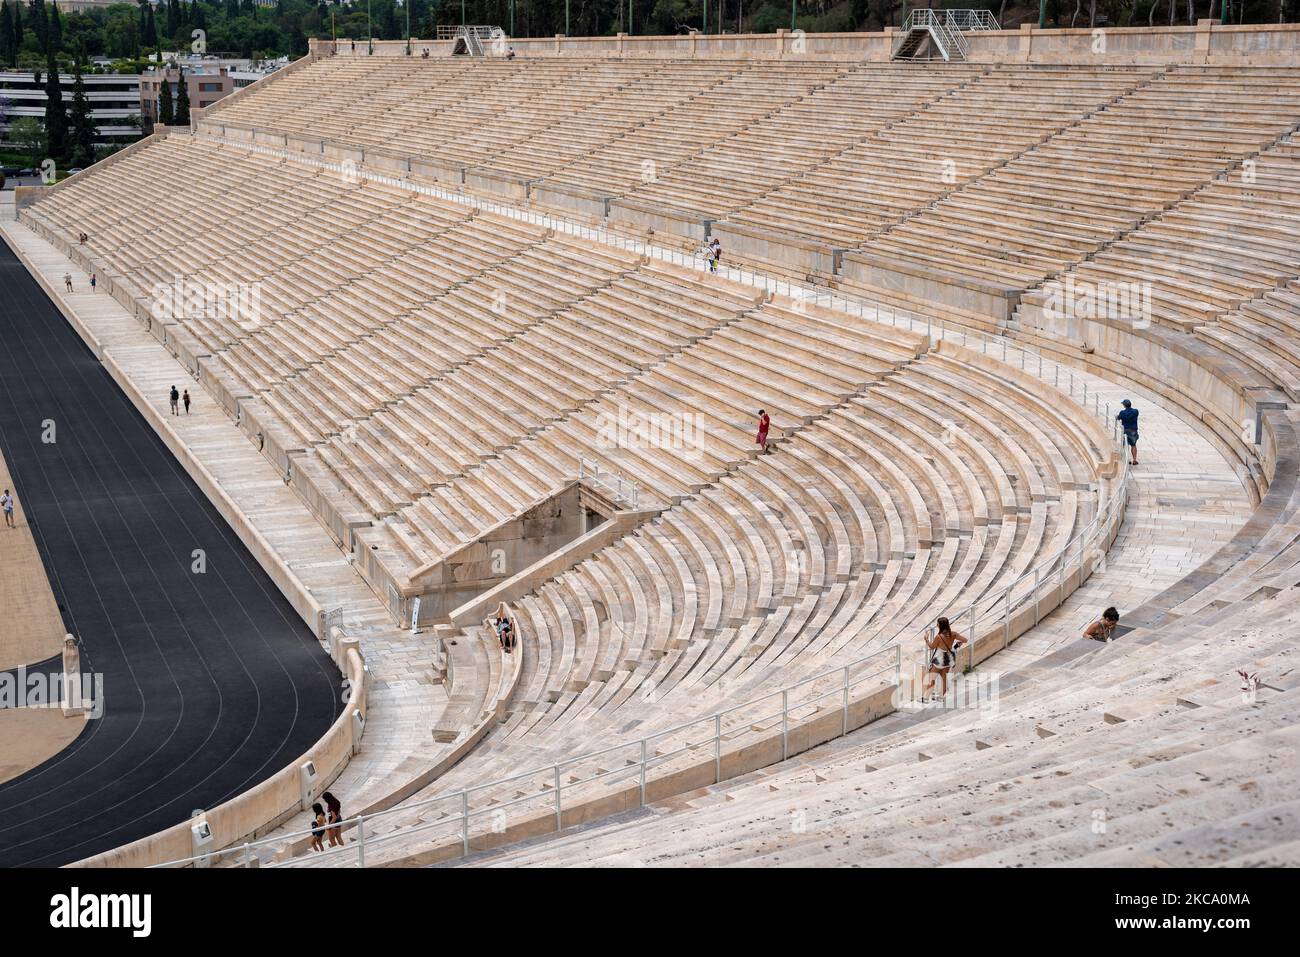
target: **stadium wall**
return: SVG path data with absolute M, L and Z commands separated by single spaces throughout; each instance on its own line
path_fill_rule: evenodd
M 1027 23 L 1018 29 L 969 33 L 968 61 L 975 63 L 1006 63 L 1077 64 L 1102 61 L 1110 65 L 1230 63 L 1236 65 L 1294 64 L 1300 42 L 1300 24 L 1227 25 L 1205 18 L 1193 26 L 1160 26 L 1125 28 L 1041 29 Z M 583 57 L 778 60 L 809 59 L 887 62 L 898 32 L 890 27 L 878 33 L 808 33 L 782 29 L 773 34 L 580 37 L 514 38 L 508 41 L 517 57 Z M 322 55 L 398 57 L 407 55 L 406 40 L 375 41 L 370 54 L 365 41 L 339 40 L 311 40 L 309 59 Z M 427 49 L 431 57 L 451 56 L 452 41 L 412 40 L 411 55 L 418 57 Z M 215 110 L 241 94 L 237 93 L 207 109 Z
M 310 761 L 319 773 L 311 793 L 315 795 L 327 788 L 343 770 L 358 744 L 353 713 L 358 710 L 364 716 L 366 703 L 365 670 L 356 638 L 337 641 L 335 661 L 352 682 L 352 693 L 343 711 L 326 733 L 309 751 L 262 783 L 205 813 L 202 818 L 211 829 L 214 858 L 221 849 L 237 851 L 239 844 L 267 833 L 304 810 L 302 790 L 302 767 Z M 131 843 L 69 865 L 73 868 L 146 867 L 184 860 L 196 854 L 191 831 L 194 821 L 184 821 L 172 827 Z

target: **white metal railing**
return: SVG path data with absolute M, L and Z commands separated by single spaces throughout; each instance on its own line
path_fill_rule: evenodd
M 621 472 L 612 474 L 601 472 L 599 462 L 588 463 L 585 457 L 580 455 L 578 459 L 578 475 L 580 479 L 587 479 L 606 488 L 615 493 L 616 497 L 629 503 L 633 509 L 639 508 L 639 483 L 625 478 Z
M 951 60 L 956 56 L 965 57 L 964 41 L 958 31 L 949 31 L 945 21 L 939 12 L 926 8 L 919 8 L 911 11 L 903 26 L 899 40 L 895 44 L 894 52 L 895 56 L 915 34 L 923 31 L 928 34 L 945 60 Z
M 774 732 L 779 718 L 782 759 L 789 757 L 792 722 L 802 720 L 795 712 L 826 713 L 821 703 L 834 696 L 843 715 L 840 734 L 848 733 L 854 689 L 872 681 L 871 693 L 892 685 L 876 680 L 893 672 L 892 688 L 901 684 L 901 646 L 895 645 L 803 679 L 730 708 L 687 721 L 634 740 L 558 761 L 543 767 L 383 811 L 354 816 L 329 827 L 354 829 L 353 843 L 277 862 L 270 867 L 309 866 L 320 861 L 352 854 L 356 866 L 366 867 L 366 853 L 393 840 L 409 841 L 412 836 L 442 830 L 453 847 L 459 838 L 462 853 L 469 853 L 474 821 L 490 815 L 495 819 L 510 808 L 537 802 L 554 814 L 558 831 L 563 820 L 565 791 L 619 778 L 637 780 L 639 805 L 644 807 L 651 770 L 685 754 L 711 754 L 715 783 L 723 780 L 724 738 L 764 723 L 770 726 L 761 733 Z M 271 848 L 280 850 L 295 841 L 313 836 L 314 827 L 206 854 L 153 865 L 157 868 L 177 867 L 223 856 L 235 858 L 245 867 L 261 866 L 258 851 Z M 418 812 L 424 817 L 440 805 L 454 808 L 435 821 L 419 823 L 383 834 L 375 832 L 376 822 Z M 792 700 L 798 689 L 822 682 L 833 677 L 833 687 Z M 574 767 L 593 763 L 610 765 L 613 769 L 598 768 L 590 776 L 574 779 Z M 519 796 L 520 784 L 529 780 L 541 783 L 536 791 Z M 510 796 L 488 798 L 472 805 L 472 798 L 489 792 Z M 694 738 L 687 732 L 704 729 L 703 737 Z M 857 668 L 873 669 L 855 675 Z M 612 760 L 622 753 L 624 763 Z M 493 832 L 503 831 L 494 821 Z M 664 742 L 668 750 L 655 750 Z M 760 708 L 758 715 L 745 713 Z
M 937 10 L 926 8 L 917 8 L 910 12 L 901 29 L 899 39 L 895 41 L 893 55 L 897 55 L 914 33 L 922 31 L 927 32 L 946 61 L 955 58 L 965 59 L 970 46 L 963 33 L 1000 29 L 992 12 L 986 9 L 967 9 Z
M 650 766 L 712 742 L 720 775 L 723 719 L 779 696 L 783 706 L 766 719 L 782 718 L 783 753 L 787 753 L 791 710 L 801 710 L 833 693 L 845 693 L 845 728 L 847 732 L 849 691 L 884 670 L 852 680 L 850 670 L 893 652 L 896 687 L 901 683 L 903 638 L 920 612 L 913 613 L 884 643 L 884 648 L 739 705 L 623 744 L 566 759 L 548 766 L 384 811 L 347 819 L 338 827 L 356 827 L 352 845 L 289 859 L 270 866 L 303 866 L 347 853 L 356 855 L 356 865 L 365 867 L 365 850 L 447 826 L 459 826 L 463 853 L 468 853 L 473 820 L 539 799 L 553 802 L 557 825 L 562 822 L 563 790 L 632 771 L 640 776 L 642 802 Z M 1055 594 L 1060 604 L 1067 576 L 1078 573 L 1105 553 L 1109 538 L 1124 516 L 1128 502 L 1130 471 L 1119 425 L 1095 389 L 1089 397 L 1088 378 L 1044 356 L 1032 347 L 966 328 L 838 296 L 820 287 L 809 287 L 735 267 L 718 267 L 719 273 L 731 280 L 925 336 L 930 341 L 947 340 L 1015 365 L 1064 392 L 1101 420 L 1118 453 L 1119 471 L 1092 519 L 1060 548 L 1009 583 L 986 591 L 955 615 L 948 614 L 953 629 L 968 633 L 967 668 L 972 667 L 979 626 L 1001 623 L 1003 647 L 1010 642 L 1011 620 L 1032 604 L 1034 625 L 1041 621 L 1043 596 Z M 708 273 L 709 261 L 703 256 L 683 253 L 536 212 L 368 171 L 361 177 L 442 198 Z M 255 853 L 261 848 L 281 848 L 312 833 L 309 829 L 195 857 L 180 859 L 155 866 L 172 868 L 223 855 L 242 855 L 243 866 L 255 866 Z M 366 822 L 444 805 L 450 801 L 458 808 L 434 822 L 411 825 L 385 835 L 366 834 Z M 630 748 L 639 755 L 623 767 L 565 784 L 561 770 Z M 499 800 L 472 810 L 469 796 L 531 778 L 545 777 L 547 786 L 535 794 Z M 246 149 L 344 173 L 344 165 L 284 149 L 200 135 Z M 649 754 L 650 742 L 711 722 L 713 735 L 665 753 Z M 843 674 L 844 687 L 791 705 L 789 693 L 808 684 Z M 929 625 L 907 637 L 923 638 Z M 580 476 L 585 477 L 587 462 L 579 460 Z M 748 718 L 750 726 L 765 719 Z
M 485 44 L 492 43 L 494 52 L 501 53 L 506 52 L 501 47 L 505 37 L 504 31 L 498 26 L 476 25 L 438 25 L 436 37 L 439 40 L 449 40 L 464 39 L 466 52 L 472 56 L 480 57 L 487 54 Z
M 950 30 L 973 32 L 980 31 L 999 30 L 1000 27 L 994 14 L 989 9 L 952 9 L 942 11 L 945 26 Z

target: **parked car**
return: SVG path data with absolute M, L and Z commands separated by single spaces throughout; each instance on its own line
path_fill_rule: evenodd
M 83 171 L 82 168 L 74 168 L 67 171 L 67 175 L 71 176 L 79 173 Z

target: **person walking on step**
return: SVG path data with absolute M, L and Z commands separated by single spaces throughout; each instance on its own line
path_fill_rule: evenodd
M 769 452 L 768 440 L 768 436 L 770 425 L 770 416 L 761 408 L 758 414 L 758 431 L 756 437 L 756 442 L 760 449 L 760 454 L 765 454 Z
M 1137 447 L 1139 437 L 1138 428 L 1139 411 L 1133 407 L 1130 400 L 1126 399 L 1121 402 L 1122 408 L 1116 417 L 1122 427 L 1125 440 L 1131 453 L 1131 465 L 1135 466 L 1139 465 Z
M 6 526 L 12 529 L 16 527 L 14 516 L 14 501 L 10 490 L 5 489 L 3 494 L 0 498 L 0 507 L 3 511 Z
M 69 293 L 73 292 L 73 282 L 70 273 L 65 273 L 64 280 L 66 291 Z
M 89 284 L 93 294 L 96 290 L 97 280 L 96 274 L 92 272 L 89 278 Z
M 323 852 L 324 848 L 322 838 L 326 831 L 327 819 L 323 808 L 320 803 L 314 803 L 312 807 L 313 819 L 311 833 L 311 846 L 313 850 Z
M 178 415 L 178 404 L 180 395 L 174 384 L 170 391 L 169 398 L 171 413 L 174 415 Z
M 341 830 L 341 823 L 343 819 L 341 811 L 341 802 L 329 791 L 323 793 L 322 798 L 327 810 L 327 823 L 330 825 L 327 830 L 327 836 L 331 847 L 344 845 Z
M 722 257 L 722 245 L 719 239 L 715 235 L 710 242 L 710 247 L 712 255 L 711 261 L 712 263 L 712 272 L 716 273 Z
M 1102 614 L 1101 618 L 1089 625 L 1084 631 L 1083 636 L 1089 639 L 1106 642 L 1112 641 L 1120 617 L 1116 608 L 1112 606 L 1105 609 Z
M 942 690 L 939 698 L 946 697 L 948 673 L 956 662 L 956 653 L 969 642 L 966 637 L 952 630 L 948 618 L 941 617 L 937 619 L 936 632 L 932 637 L 927 633 L 925 640 L 927 647 L 927 676 L 922 698 L 923 702 L 933 689 L 935 675 L 942 679 Z
M 185 414 L 189 415 L 190 411 L 191 399 L 187 388 L 183 393 L 182 400 L 184 408 Z

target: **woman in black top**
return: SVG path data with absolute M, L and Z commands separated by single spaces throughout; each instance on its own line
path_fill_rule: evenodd
M 325 792 L 322 797 L 328 810 L 327 820 L 330 826 L 326 832 L 331 846 L 342 846 L 344 843 L 341 836 L 341 804 L 337 798 L 329 792 Z

